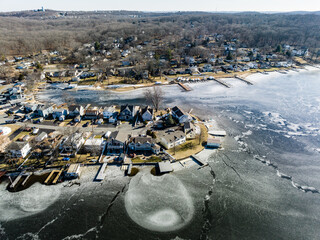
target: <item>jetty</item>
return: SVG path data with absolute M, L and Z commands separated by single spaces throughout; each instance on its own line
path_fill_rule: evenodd
M 106 171 L 105 171 L 108 164 L 107 163 L 103 163 L 99 170 L 99 171 L 96 177 L 96 181 L 100 181 L 104 180 L 104 179 L 106 175 Z
M 178 84 L 183 90 L 187 91 L 191 91 L 191 88 L 188 86 L 179 82 Z
M 248 84 L 248 85 L 252 85 L 254 84 L 250 81 L 244 78 L 238 77 L 240 76 L 235 75 L 235 78 L 240 80 Z
M 18 175 L 12 183 L 11 182 L 10 188 L 15 188 L 18 183 L 21 179 L 23 175 L 22 173 Z
M 21 185 L 24 186 L 25 186 L 25 185 L 31 176 L 33 174 L 28 174 L 24 180 Z
M 221 80 L 217 79 L 212 79 L 215 81 L 228 88 L 231 88 L 231 85 Z
M 190 156 L 201 166 L 207 166 L 208 164 L 208 163 L 201 159 L 197 156 L 195 155 Z

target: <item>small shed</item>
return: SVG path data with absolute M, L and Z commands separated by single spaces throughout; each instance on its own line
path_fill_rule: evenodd
M 221 144 L 221 140 L 218 138 L 208 138 L 207 141 L 207 147 L 212 148 L 219 148 Z
M 42 132 L 42 133 L 38 135 L 35 139 L 37 142 L 40 142 L 47 138 L 48 136 L 46 132 Z
M 68 169 L 67 173 L 64 175 L 68 178 L 79 178 L 80 176 L 81 171 L 81 167 L 80 164 L 71 164 Z

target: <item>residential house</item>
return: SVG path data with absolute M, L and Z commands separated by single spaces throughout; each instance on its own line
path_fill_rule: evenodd
M 161 141 L 160 142 L 166 149 L 170 149 L 174 147 L 182 144 L 186 142 L 186 137 L 185 133 L 179 130 L 178 131 L 170 132 L 167 133 L 161 137 Z
M 84 142 L 85 141 L 83 137 L 82 133 L 74 133 L 73 135 L 65 137 L 62 141 L 59 147 L 59 148 L 61 151 L 61 155 L 70 155 L 73 153 L 78 151 Z
M 37 109 L 38 105 L 39 104 L 28 104 L 24 105 L 24 112 L 27 113 L 33 112 Z
M 64 121 L 66 117 L 69 113 L 68 109 L 64 108 L 57 108 L 59 109 L 55 109 L 52 114 L 53 118 L 55 119 L 59 119 L 59 121 Z
M 115 106 L 108 106 L 110 107 L 105 107 L 103 110 L 103 118 L 105 119 L 109 119 L 115 112 Z
M 176 106 L 174 108 L 173 107 L 171 111 L 173 118 L 174 116 L 177 120 L 178 118 L 179 123 L 184 123 L 190 120 L 190 116 L 183 111 L 183 110 Z
M 100 153 L 104 146 L 104 143 L 103 138 L 99 137 L 101 138 L 90 137 L 92 138 L 87 139 L 83 146 L 84 150 L 91 153 L 95 153 L 96 155 L 100 154 Z
M 48 136 L 46 132 L 42 132 L 42 133 L 38 135 L 35 139 L 37 142 L 40 142 L 47 138 Z
M 53 106 L 48 104 L 44 104 L 46 105 L 38 105 L 36 111 L 35 110 L 36 114 L 40 117 L 44 117 L 44 118 L 48 117 L 51 113 L 52 115 L 53 110 Z
M 80 105 L 70 105 L 68 108 L 70 118 L 71 117 L 83 116 L 84 114 L 84 108 Z
M 11 157 L 16 158 L 25 158 L 29 152 L 30 152 L 31 148 L 29 144 L 30 143 L 24 142 L 12 142 L 7 148 L 7 152 L 11 154 Z
M 107 154 L 119 154 L 124 153 L 126 144 L 128 138 L 128 134 L 124 132 L 121 132 L 117 131 L 112 133 L 111 134 L 106 144 L 106 148 Z
M 133 137 L 129 140 L 128 147 L 130 150 L 135 151 L 150 151 L 156 154 L 159 154 L 160 152 L 160 148 L 151 137 L 144 137 L 138 136 L 140 137 Z
M 154 110 L 148 106 L 147 106 L 141 110 L 141 117 L 143 121 L 149 121 L 153 120 Z
M 98 118 L 100 113 L 100 108 L 96 107 L 92 107 L 94 108 L 90 108 L 85 111 L 84 118 L 89 120 L 93 120 L 94 118 L 94 120 Z
M 195 139 L 197 135 L 200 135 L 201 131 L 200 127 L 195 125 L 192 122 L 188 121 L 190 122 L 185 122 L 184 125 L 184 133 L 186 134 L 186 138 L 189 139 Z
M 139 109 L 139 107 L 138 106 L 128 105 L 122 105 L 120 111 L 120 113 L 118 117 L 119 120 L 125 120 L 129 121 L 133 119 L 138 111 Z

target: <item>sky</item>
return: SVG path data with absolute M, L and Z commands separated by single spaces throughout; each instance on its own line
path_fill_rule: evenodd
M 277 12 L 300 11 L 320 11 L 320 0 L 195 0 L 144 0 L 0 0 L 0 12 L 12 11 L 29 10 L 41 8 L 42 6 L 46 9 L 61 10 L 83 10 L 87 11 L 100 10 L 128 10 L 151 11 L 273 11 Z

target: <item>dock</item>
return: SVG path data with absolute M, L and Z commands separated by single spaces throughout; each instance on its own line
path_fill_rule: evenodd
M 178 84 L 183 90 L 187 91 L 191 91 L 191 88 L 188 86 L 179 82 Z
M 205 166 L 209 164 L 195 155 L 190 156 L 201 166 Z
M 27 182 L 31 176 L 33 174 L 29 174 L 29 176 L 28 174 L 24 180 L 21 185 L 24 186 Z
M 18 175 L 15 179 L 10 186 L 10 188 L 15 188 L 18 183 L 21 179 L 23 175 L 22 173 Z
M 99 171 L 96 177 L 96 181 L 100 181 L 104 180 L 105 176 L 106 176 L 106 172 L 105 172 L 107 165 L 107 163 L 103 163 L 99 170 Z
M 240 80 L 248 84 L 248 85 L 252 85 L 254 84 L 250 81 L 244 78 L 238 77 L 240 76 L 235 76 L 235 78 Z
M 227 83 L 221 80 L 217 79 L 212 79 L 215 81 L 228 88 L 232 88 L 230 87 L 232 86 Z
M 49 175 L 45 181 L 44 183 L 48 185 L 49 184 L 56 184 L 56 183 L 60 176 L 62 172 L 62 170 L 53 170 Z

